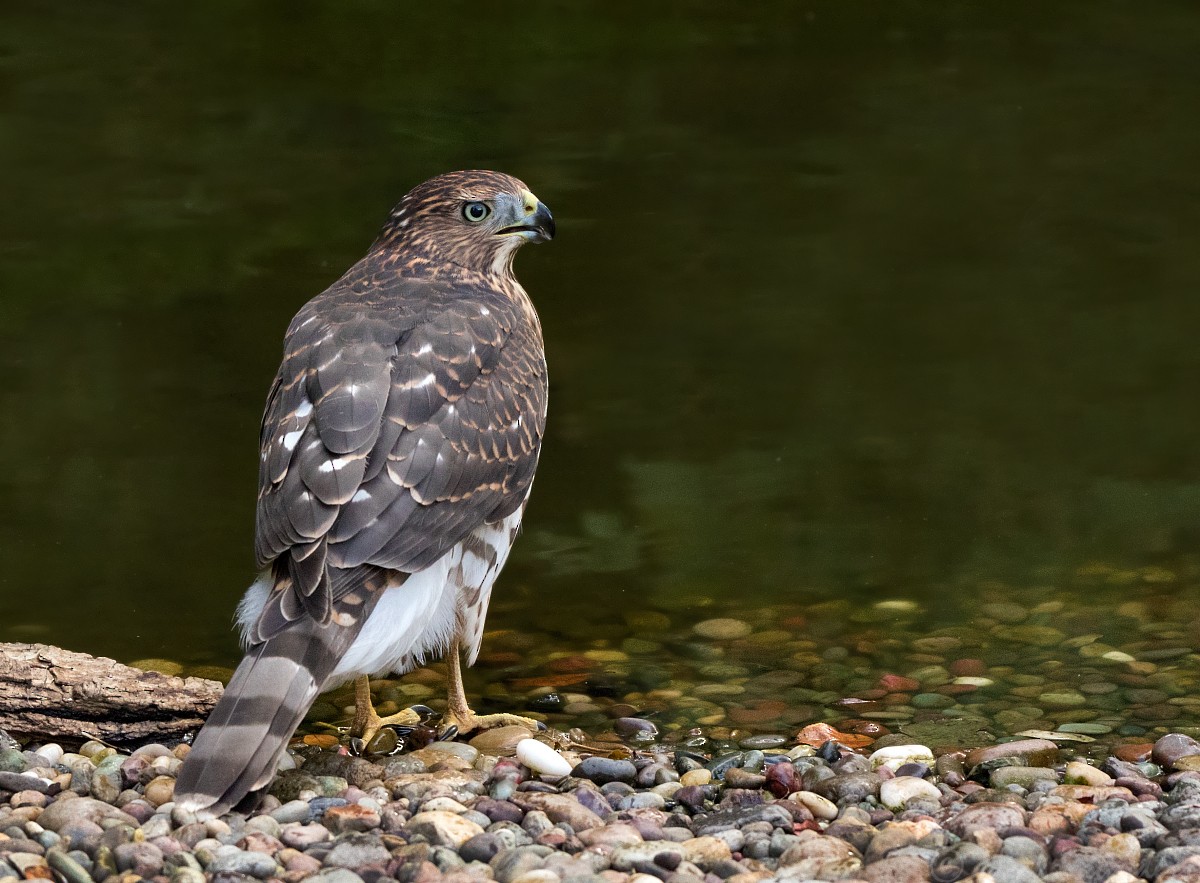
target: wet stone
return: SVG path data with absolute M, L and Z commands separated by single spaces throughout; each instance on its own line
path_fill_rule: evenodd
M 1004 788 L 1015 785 L 1028 790 L 1033 788 L 1040 782 L 1058 782 L 1058 775 L 1053 769 L 1041 767 L 1019 766 L 1002 766 L 991 771 L 989 778 L 990 783 L 993 788 Z
M 572 771 L 571 775 L 580 778 L 584 778 L 599 784 L 603 784 L 611 782 L 632 782 L 637 774 L 637 770 L 634 764 L 628 761 L 595 756 L 583 759 Z
M 718 618 L 703 621 L 692 627 L 696 635 L 714 640 L 732 640 L 745 637 L 753 632 L 753 627 L 748 623 L 734 618 Z
M 1163 736 L 1154 744 L 1151 756 L 1154 762 L 1168 768 L 1173 767 L 1174 763 L 1182 757 L 1200 755 L 1200 742 L 1190 736 L 1176 733 Z

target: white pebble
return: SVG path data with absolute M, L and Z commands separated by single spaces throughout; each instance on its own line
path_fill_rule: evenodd
M 570 774 L 572 767 L 568 761 L 557 751 L 536 739 L 528 738 L 519 741 L 516 746 L 516 757 L 523 764 L 538 773 L 553 776 L 565 776 Z
M 1103 654 L 1101 658 L 1114 662 L 1123 663 L 1127 663 L 1136 661 L 1133 656 L 1125 652 L 1116 650 L 1112 650 Z
M 895 770 L 907 763 L 921 763 L 931 765 L 935 762 L 931 749 L 922 745 L 913 744 L 890 746 L 879 749 L 870 755 L 869 760 L 873 769 L 882 766 Z
M 837 819 L 839 811 L 837 805 L 828 799 L 809 791 L 801 791 L 791 795 L 790 799 L 794 800 L 802 805 L 811 812 L 816 819 L 827 820 Z
M 49 743 L 37 749 L 35 753 L 41 758 L 46 759 L 46 765 L 52 767 L 58 763 L 65 753 L 63 747 L 55 743 Z
M 917 797 L 928 798 L 936 800 L 940 799 L 941 793 L 935 785 L 923 779 L 912 776 L 901 776 L 882 782 L 880 789 L 880 801 L 886 808 L 895 812 L 902 810 L 910 800 Z
M 954 679 L 953 684 L 958 685 L 966 685 L 978 687 L 987 687 L 994 684 L 994 680 L 985 677 L 969 676 L 962 676 Z

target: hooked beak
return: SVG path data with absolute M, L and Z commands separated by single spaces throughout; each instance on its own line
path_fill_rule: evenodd
M 528 241 L 543 242 L 552 240 L 556 232 L 556 226 L 552 215 L 547 206 L 530 193 L 526 192 L 524 203 L 524 216 L 519 224 L 506 227 L 498 231 L 503 235 L 513 234 L 520 235 Z

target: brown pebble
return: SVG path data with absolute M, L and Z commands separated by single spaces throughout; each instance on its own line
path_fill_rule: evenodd
M 592 660 L 582 655 L 574 655 L 559 658 L 552 660 L 547 664 L 547 668 L 554 673 L 559 674 L 586 672 L 594 668 L 597 664 Z
M 968 751 L 964 759 L 964 765 L 968 770 L 982 763 L 1002 758 L 1017 757 L 1024 759 L 1024 766 L 1051 766 L 1058 758 L 1058 746 L 1053 742 L 1043 739 L 1023 739 L 1001 744 L 979 748 Z
M 166 776 L 157 776 L 145 785 L 144 797 L 156 807 L 172 800 L 176 781 L 174 777 Z
M 1134 743 L 1116 746 L 1113 752 L 1116 757 L 1121 760 L 1132 763 L 1140 763 L 1150 759 L 1151 753 L 1154 747 L 1152 743 Z
M 493 728 L 484 730 L 470 740 L 469 744 L 484 754 L 503 757 L 515 755 L 517 742 L 530 737 L 532 733 L 528 728 L 514 725 Z
M 968 658 L 955 660 L 950 663 L 948 667 L 950 672 L 957 677 L 976 677 L 985 675 L 988 670 L 986 663 L 983 660 Z
M 767 781 L 767 776 L 737 767 L 735 767 L 725 772 L 724 780 L 727 787 L 752 790 L 762 788 Z

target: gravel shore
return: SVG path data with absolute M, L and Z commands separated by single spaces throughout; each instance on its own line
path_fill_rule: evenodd
M 370 759 L 303 745 L 254 810 L 203 820 L 173 807 L 174 777 L 188 746 L 147 745 L 127 755 L 93 741 L 70 753 L 56 743 L 0 749 L 0 878 L 173 883 L 309 880 L 337 883 L 492 879 L 506 883 L 585 883 L 795 880 L 936 881 L 1103 883 L 1200 881 L 1200 744 L 1186 734 L 1167 734 L 1152 744 L 1126 744 L 1101 762 L 1080 760 L 1070 746 L 1035 738 L 940 754 L 915 744 L 892 744 L 866 755 L 835 745 L 740 750 L 709 757 L 680 748 L 611 746 L 607 756 L 527 741 L 529 732 L 507 727 L 470 743 L 441 741 L 411 753 Z M 512 754 L 539 768 L 572 768 L 568 776 L 539 775 Z

